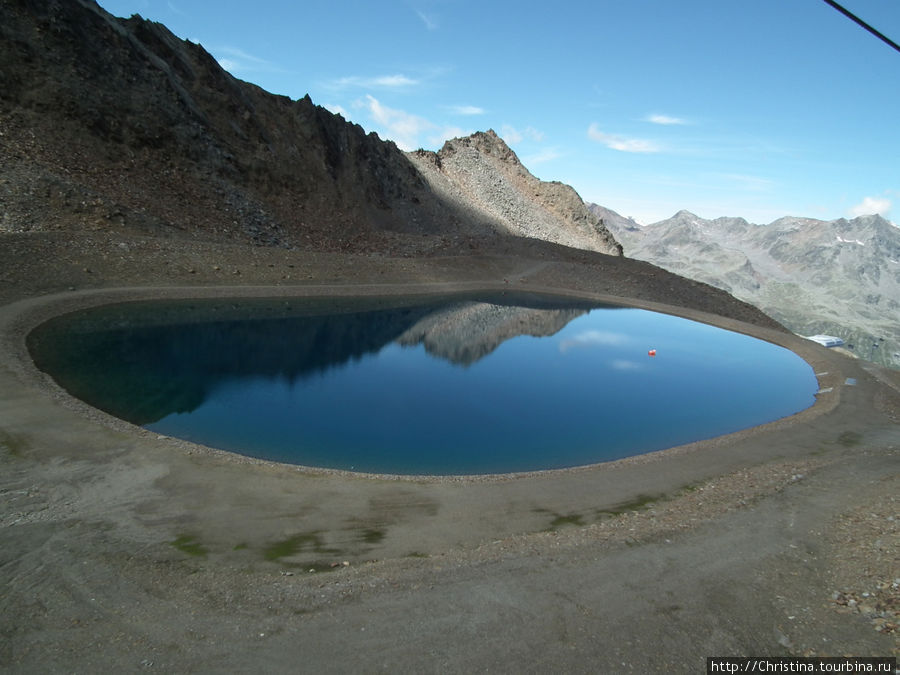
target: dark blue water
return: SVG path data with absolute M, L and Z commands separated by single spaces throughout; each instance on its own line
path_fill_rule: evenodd
M 813 405 L 817 382 L 809 365 L 788 350 L 756 339 L 672 316 L 635 309 L 587 306 L 583 302 L 534 296 L 506 297 L 287 302 L 261 301 L 137 303 L 79 313 L 46 324 L 31 335 L 28 342 L 37 363 L 70 392 L 97 407 L 158 432 L 255 457 L 310 466 L 394 474 L 484 474 L 571 467 L 622 458 L 728 433 L 791 415 Z

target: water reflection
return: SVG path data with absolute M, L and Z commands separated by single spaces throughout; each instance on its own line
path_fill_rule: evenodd
M 62 316 L 39 327 L 27 339 L 36 364 L 75 396 L 114 415 L 162 433 L 253 456 L 299 464 L 382 473 L 431 474 L 501 473 L 582 465 L 669 447 L 757 425 L 800 411 L 813 403 L 817 384 L 810 366 L 786 349 L 741 335 L 671 316 L 542 296 L 481 295 L 428 298 L 264 300 L 127 303 Z
M 493 352 L 502 342 L 521 335 L 538 337 L 554 335 L 575 318 L 587 313 L 588 309 L 541 309 L 484 302 L 468 302 L 445 308 L 436 308 L 397 338 L 398 343 L 405 346 L 423 344 L 427 353 L 459 365 L 469 365 Z
M 477 300 L 464 296 L 451 300 L 416 301 L 408 299 L 339 299 L 139 302 L 108 306 L 60 317 L 39 327 L 28 337 L 28 346 L 39 369 L 51 374 L 70 393 L 115 416 L 140 425 L 148 425 L 174 413 L 187 413 L 196 409 L 225 381 L 258 377 L 279 378 L 290 383 L 378 352 L 392 341 L 404 346 L 423 345 L 428 353 L 458 365 L 469 365 L 494 351 L 502 342 L 518 335 L 552 335 L 576 317 L 597 306 L 578 301 L 566 302 L 566 308 L 547 308 L 548 299 L 535 296 L 503 294 Z
M 621 345 L 627 342 L 628 336 L 622 333 L 594 330 L 585 330 L 560 343 L 560 350 L 564 352 L 570 349 L 578 347 L 601 346 L 612 346 Z

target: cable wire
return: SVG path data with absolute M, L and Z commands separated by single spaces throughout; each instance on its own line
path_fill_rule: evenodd
M 853 14 L 833 0 L 823 0 L 828 4 L 865 29 L 899 52 L 900 52 L 900 46 L 895 42 L 861 19 Z

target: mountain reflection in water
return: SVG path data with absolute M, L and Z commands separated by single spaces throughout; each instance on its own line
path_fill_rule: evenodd
M 536 296 L 503 294 L 477 300 L 466 297 L 425 301 L 406 298 L 253 300 L 136 302 L 108 306 L 58 317 L 30 333 L 27 344 L 38 367 L 49 374 L 71 394 L 104 411 L 138 425 L 148 425 L 174 413 L 185 413 L 197 409 L 222 382 L 243 378 L 268 377 L 293 382 L 378 352 L 392 341 L 404 346 L 423 345 L 429 354 L 465 367 L 493 352 L 502 342 L 520 335 L 553 335 L 573 319 L 601 305 Z
M 302 465 L 389 474 L 483 474 L 561 468 L 611 460 L 720 435 L 790 415 L 812 405 L 818 384 L 810 366 L 789 350 L 750 337 L 673 316 L 629 308 L 612 308 L 545 296 L 471 295 L 436 298 L 287 299 L 128 303 L 69 314 L 38 327 L 27 339 L 36 363 L 71 394 L 102 410 L 157 432 L 259 458 Z

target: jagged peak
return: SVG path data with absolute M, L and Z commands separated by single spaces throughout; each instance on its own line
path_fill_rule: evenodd
M 879 214 L 868 214 L 866 215 L 857 216 L 848 222 L 852 224 L 869 225 L 877 227 L 898 227 L 898 225 L 887 219 L 883 216 Z
M 493 129 L 489 129 L 485 132 L 478 131 L 468 136 L 454 138 L 445 142 L 438 154 L 444 156 L 456 152 L 462 147 L 472 148 L 484 155 L 495 157 L 503 161 L 510 162 L 517 165 L 522 165 L 515 153 Z

